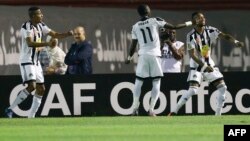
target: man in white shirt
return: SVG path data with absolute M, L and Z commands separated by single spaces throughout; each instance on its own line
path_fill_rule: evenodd
M 55 38 L 55 39 L 48 35 L 46 41 L 49 42 L 53 40 L 57 41 L 55 43 L 50 46 L 46 47 L 48 48 L 43 48 L 39 56 L 39 59 L 43 67 L 42 66 L 45 75 L 53 75 L 53 74 L 57 75 L 61 75 L 65 74 L 66 70 L 67 70 L 67 66 L 64 62 L 65 57 L 66 55 L 64 51 L 58 46 L 58 39 Z
M 163 30 L 161 34 L 160 33 L 161 41 L 162 49 L 161 64 L 163 72 L 164 73 L 180 73 L 182 70 L 183 66 L 184 48 L 184 43 L 176 40 L 176 30 L 170 29 L 168 30 Z
M 160 62 L 161 51 L 160 46 L 159 32 L 160 28 L 177 29 L 193 25 L 191 21 L 190 21 L 183 24 L 173 25 L 160 18 L 150 18 L 150 9 L 148 5 L 143 5 L 138 6 L 137 10 L 141 18 L 140 20 L 133 25 L 132 30 L 132 42 L 128 57 L 125 62 L 127 65 L 131 61 L 137 45 L 139 42 L 138 61 L 136 71 L 136 75 L 135 86 L 133 94 L 133 106 L 132 104 L 133 110 L 132 115 L 138 115 L 139 105 L 139 98 L 141 93 L 141 89 L 144 79 L 149 78 L 152 80 L 153 87 L 152 90 L 150 103 L 150 107 L 148 111 L 149 116 L 157 116 L 154 112 L 154 108 L 159 96 L 160 90 L 160 86 L 161 78 L 163 74 Z
M 12 118 L 13 113 L 15 107 L 26 99 L 31 93 L 31 92 L 35 90 L 35 95 L 34 93 L 31 109 L 28 118 L 34 118 L 37 111 L 41 103 L 41 101 L 45 91 L 44 78 L 43 73 L 40 62 L 38 60 L 41 48 L 41 47 L 50 46 L 54 44 L 55 40 L 48 42 L 43 42 L 41 38 L 45 35 L 49 35 L 55 38 L 63 38 L 74 35 L 72 31 L 64 33 L 59 33 L 52 30 L 44 23 L 42 22 L 43 16 L 40 7 L 30 7 L 28 11 L 30 20 L 22 24 L 21 31 L 22 46 L 20 54 L 20 69 L 23 81 L 23 83 L 29 84 L 25 89 L 21 90 L 16 98 L 12 104 L 6 110 L 5 108 L 5 113 L 7 117 Z

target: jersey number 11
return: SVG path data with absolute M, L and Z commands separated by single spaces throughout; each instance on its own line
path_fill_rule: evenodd
M 151 43 L 153 40 L 153 39 L 150 28 L 148 27 L 146 27 L 146 30 L 149 36 Z M 141 30 L 143 37 L 145 45 L 147 42 L 145 30 L 143 28 L 139 29 Z

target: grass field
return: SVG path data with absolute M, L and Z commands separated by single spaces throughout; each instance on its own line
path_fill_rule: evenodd
M 213 116 L 182 116 L 168 117 L 164 116 L 154 117 L 129 117 L 125 116 L 109 117 L 96 117 L 54 118 L 34 118 L 36 119 L 18 118 L 8 119 L 4 118 L 0 118 L 0 141 L 223 141 L 223 125 L 244 124 L 250 125 L 250 116 L 246 115 L 224 115 L 219 117 Z

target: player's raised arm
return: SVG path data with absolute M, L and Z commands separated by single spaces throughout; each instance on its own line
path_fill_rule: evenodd
M 235 44 L 236 47 L 243 47 L 244 45 L 244 43 L 239 41 L 233 37 L 229 34 L 228 34 L 221 32 L 218 36 L 220 37 L 218 38 L 224 39 L 231 42 L 231 43 Z

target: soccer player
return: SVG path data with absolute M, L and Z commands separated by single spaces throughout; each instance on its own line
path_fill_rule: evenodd
M 42 69 L 40 63 L 38 59 L 41 47 L 50 46 L 54 44 L 55 40 L 48 42 L 42 42 L 43 35 L 49 35 L 55 38 L 62 38 L 67 37 L 73 35 L 73 32 L 71 31 L 64 33 L 59 33 L 52 30 L 44 23 L 42 22 L 43 16 L 40 7 L 30 7 L 28 11 L 29 16 L 30 20 L 22 24 L 21 30 L 22 46 L 20 54 L 20 67 L 23 83 L 27 83 L 29 85 L 25 89 L 21 90 L 16 98 L 12 104 L 5 111 L 7 117 L 12 118 L 13 112 L 12 108 L 14 108 L 28 97 L 31 93 L 31 92 L 35 90 L 35 95 L 34 93 L 31 109 L 28 118 L 34 118 L 37 111 L 41 103 L 41 101 L 45 91 L 44 80 Z
M 170 30 L 162 30 L 164 31 L 160 34 L 162 49 L 161 64 L 163 72 L 164 73 L 179 73 L 182 71 L 184 52 L 184 43 L 176 40 L 176 30 L 172 29 L 168 29 Z
M 179 110 L 187 101 L 192 95 L 196 94 L 199 86 L 203 79 L 217 88 L 218 93 L 217 100 L 217 108 L 214 115 L 221 115 L 225 99 L 225 94 L 227 87 L 224 81 L 222 73 L 219 70 L 215 65 L 214 61 L 212 59 L 210 54 L 211 52 L 211 48 L 218 38 L 227 40 L 234 44 L 237 47 L 243 47 L 244 45 L 243 43 L 237 40 L 233 37 L 218 30 L 217 28 L 206 25 L 206 20 L 202 12 L 194 12 L 192 15 L 192 20 L 195 27 L 187 35 L 187 46 L 190 56 L 190 68 L 189 75 L 187 80 L 189 84 L 189 90 L 183 95 L 181 97 L 177 104 L 177 107 L 173 111 L 168 114 L 170 115 L 177 114 Z
M 135 87 L 133 93 L 133 111 L 132 115 L 138 115 L 139 102 L 139 98 L 141 93 L 141 89 L 143 82 L 145 78 L 151 78 L 153 86 L 151 96 L 150 107 L 148 112 L 149 116 L 157 116 L 154 112 L 154 108 L 160 92 L 160 86 L 161 78 L 163 74 L 160 62 L 161 51 L 160 46 L 159 32 L 160 28 L 175 29 L 183 28 L 184 27 L 191 26 L 192 22 L 190 21 L 183 24 L 173 25 L 167 22 L 160 18 L 150 18 L 150 9 L 148 5 L 143 5 L 138 6 L 137 10 L 141 18 L 138 22 L 133 25 L 132 30 L 132 42 L 128 57 L 125 62 L 127 64 L 131 62 L 134 53 L 138 42 L 139 44 L 139 49 L 138 53 L 139 55 L 138 62 L 136 70 L 136 74 Z

